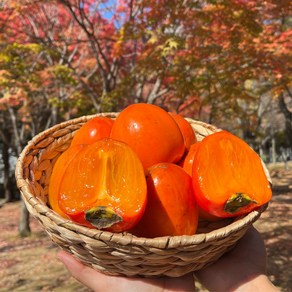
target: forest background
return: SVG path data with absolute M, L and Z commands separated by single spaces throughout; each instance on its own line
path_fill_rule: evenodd
M 15 186 L 14 169 L 15 161 L 28 141 L 38 133 L 60 122 L 80 116 L 101 112 L 119 111 L 131 103 L 144 102 L 156 104 L 170 111 L 178 112 L 184 116 L 210 123 L 230 131 L 247 141 L 261 156 L 265 162 L 288 161 L 292 156 L 292 114 L 291 51 L 292 21 L 290 1 L 282 0 L 253 1 L 243 0 L 181 1 L 71 0 L 2 0 L 0 4 L 0 159 L 0 193 L 1 205 L 20 198 Z M 19 231 L 22 236 L 30 234 L 29 217 L 24 205 L 20 219 Z

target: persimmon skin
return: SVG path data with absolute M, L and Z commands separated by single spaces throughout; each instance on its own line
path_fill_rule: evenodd
M 214 222 L 222 220 L 224 218 L 221 218 L 211 214 L 200 207 L 198 205 L 199 219 L 200 220 L 208 221 L 210 222 Z
M 100 140 L 104 138 L 109 138 L 114 121 L 110 118 L 101 116 L 97 116 L 89 120 L 78 129 L 75 134 L 72 140 L 71 145 L 72 146 L 82 144 L 91 144 Z
M 169 113 L 173 118 L 179 127 L 183 136 L 186 152 L 190 150 L 191 145 L 197 142 L 196 136 L 194 131 L 192 127 L 187 121 L 184 117 L 179 114 L 173 113 L 174 112 L 169 112 Z
M 71 160 L 63 175 L 62 179 L 59 183 L 58 193 L 54 194 L 59 209 L 74 221 L 87 227 L 94 228 L 94 227 L 114 232 L 120 232 L 125 231 L 133 227 L 140 219 L 145 209 L 147 200 L 147 192 L 146 183 L 143 166 L 136 154 L 129 146 L 124 143 L 110 139 L 103 139 L 88 145 L 83 145 L 83 149 Z M 100 223 L 102 218 L 91 217 L 92 221 L 88 219 L 88 212 L 93 208 L 97 208 L 110 209 L 114 215 L 119 217 L 122 220 L 113 222 L 107 211 L 103 214 L 107 225 Z
M 198 213 L 197 204 L 193 193 L 191 177 L 179 166 L 171 163 L 159 163 L 149 168 L 146 176 L 148 196 L 148 200 L 145 212 L 140 221 L 132 231 L 131 231 L 134 235 L 151 238 L 163 236 L 188 235 L 193 235 L 196 231 L 198 223 Z
M 53 170 L 50 178 L 48 194 L 49 206 L 50 204 L 51 208 L 61 216 L 68 219 L 69 217 L 68 215 L 61 210 L 58 203 L 58 199 L 59 187 L 67 168 L 79 152 L 83 149 L 83 145 L 76 145 L 72 147 L 70 147 L 61 154 L 58 158 L 53 168 Z
M 193 170 L 193 164 L 194 158 L 198 150 L 200 142 L 196 142 L 190 146 L 190 148 L 181 164 L 182 168 L 191 176 L 192 176 Z
M 212 215 L 222 218 L 233 217 L 245 214 L 268 202 L 271 198 L 272 194 L 270 184 L 266 176 L 260 159 L 256 152 L 247 144 L 242 140 L 234 135 L 226 131 L 220 131 L 206 137 L 201 141 L 198 149 L 193 161 L 193 173 L 192 177 L 194 192 L 199 206 Z M 234 203 L 237 202 L 236 208 L 232 208 Z
M 193 170 L 193 164 L 194 158 L 199 148 L 199 143 L 201 142 L 196 142 L 190 146 L 190 148 L 181 164 L 181 167 L 191 176 L 192 176 Z M 199 206 L 198 205 L 199 215 L 199 219 L 207 220 L 208 221 L 217 221 L 223 219 L 218 217 L 217 217 L 208 213 L 208 212 L 204 210 Z
M 178 126 L 172 117 L 165 111 L 159 107 L 151 104 L 140 103 L 138 104 L 133 104 L 121 111 L 114 124 L 111 133 L 111 138 L 117 140 L 121 141 L 127 144 L 136 152 L 142 163 L 145 170 L 149 167 L 157 163 L 164 162 L 174 163 L 180 160 L 184 153 L 185 148 L 182 134 Z

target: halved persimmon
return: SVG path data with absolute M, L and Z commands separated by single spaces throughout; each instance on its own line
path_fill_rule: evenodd
M 219 221 L 224 219 L 211 214 L 207 211 L 203 209 L 199 206 L 198 208 L 199 212 L 199 220 L 210 221 L 210 222 L 214 222 Z
M 193 170 L 193 166 L 194 158 L 199 148 L 199 143 L 201 142 L 196 142 L 190 146 L 190 148 L 181 164 L 181 165 L 186 172 L 191 176 L 192 176 Z M 202 219 L 209 221 L 216 221 L 222 219 L 210 214 L 210 213 L 204 210 L 199 206 L 198 205 L 199 214 L 199 218 Z
M 91 144 L 95 142 L 104 138 L 109 138 L 114 121 L 110 118 L 101 116 L 97 116 L 89 120 L 78 129 L 75 134 L 72 140 L 71 145 L 72 146 L 82 144 Z
M 182 168 L 191 176 L 192 176 L 193 168 L 193 164 L 194 158 L 198 150 L 200 142 L 197 142 L 191 145 L 189 150 L 183 160 L 181 164 Z
M 74 221 L 85 226 L 108 230 L 114 232 L 119 232 L 127 230 L 131 228 L 138 222 L 142 215 L 146 206 L 147 196 L 146 182 L 142 164 L 136 154 L 129 146 L 124 143 L 110 139 L 104 139 L 94 143 L 83 147 L 68 164 L 63 174 L 62 179 L 51 180 L 51 184 L 55 184 L 49 195 L 50 197 L 51 206 L 55 206 Z M 59 172 L 59 168 L 64 168 L 61 161 L 53 171 Z
M 215 216 L 220 217 L 232 217 L 245 214 L 266 203 L 271 199 L 272 194 L 271 187 L 266 175 L 261 161 L 258 155 L 249 145 L 239 138 L 232 134 L 226 131 L 221 131 L 205 137 L 200 143 L 193 161 L 193 173 L 192 177 L 195 196 L 199 205 L 202 209 Z
M 183 136 L 186 152 L 189 151 L 190 148 L 192 144 L 196 143 L 197 139 L 196 138 L 195 133 L 192 127 L 188 121 L 182 116 L 180 114 L 172 113 L 174 112 L 169 112 L 169 113 L 173 118 L 179 127 Z
M 178 165 L 170 163 L 159 163 L 149 168 L 146 176 L 148 196 L 148 200 L 145 212 L 140 221 L 131 232 L 136 235 L 150 238 L 162 236 L 187 235 L 192 235 L 196 232 L 198 221 L 198 213 L 197 204 L 193 193 L 191 177 L 180 167 Z
M 51 174 L 49 185 L 48 196 L 49 204 L 53 210 L 57 212 L 60 215 L 65 218 L 69 218 L 69 216 L 60 209 L 58 202 L 59 187 L 63 179 L 64 174 L 70 165 L 72 161 L 77 155 L 84 147 L 83 145 L 76 145 L 72 147 L 70 147 L 61 154 L 58 158 L 54 166 L 53 170 Z
M 112 128 L 111 138 L 124 142 L 130 146 L 135 151 L 142 162 L 145 169 L 157 163 L 164 162 L 174 163 L 180 160 L 184 153 L 185 149 L 183 137 L 181 132 L 178 126 L 172 117 L 164 110 L 157 106 L 149 104 L 140 103 L 138 104 L 133 104 L 124 109 L 117 118 Z

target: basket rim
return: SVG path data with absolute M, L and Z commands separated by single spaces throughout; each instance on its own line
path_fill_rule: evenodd
M 97 116 L 105 116 L 114 118 L 119 114 L 115 112 L 109 112 L 83 116 L 76 118 L 57 124 L 33 137 L 23 149 L 16 163 L 15 173 L 17 185 L 22 195 L 22 197 L 26 205 L 30 205 L 39 214 L 45 215 L 54 223 L 60 227 L 71 230 L 79 235 L 123 245 L 129 244 L 151 248 L 161 248 L 166 249 L 190 246 L 215 241 L 219 238 L 223 238 L 240 229 L 248 227 L 256 221 L 268 206 L 268 203 L 256 209 L 245 215 L 237 217 L 233 222 L 225 226 L 206 233 L 202 233 L 191 235 L 157 237 L 153 238 L 138 237 L 126 232 L 120 233 L 114 233 L 107 231 L 87 228 L 62 217 L 54 211 L 47 205 L 39 200 L 31 193 L 28 181 L 24 178 L 23 167 L 26 156 L 33 150 L 34 146 L 43 141 L 47 136 L 72 124 L 84 123 L 88 120 Z M 185 118 L 190 122 L 207 128 L 213 131 L 220 131 L 220 129 L 210 124 L 189 118 Z M 33 214 L 34 218 L 37 216 Z

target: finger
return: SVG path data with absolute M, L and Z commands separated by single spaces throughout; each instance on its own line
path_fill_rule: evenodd
M 181 291 L 190 292 L 195 291 L 195 279 L 193 274 L 188 274 L 186 275 L 181 277 L 175 278 L 164 278 L 164 285 L 163 290 L 164 292 L 169 291 Z
M 235 247 L 231 250 L 230 254 L 235 254 L 239 255 L 239 253 L 242 257 L 247 256 L 252 253 L 256 254 L 257 256 L 258 257 L 265 258 L 265 245 L 263 240 L 259 232 L 252 226 L 247 230 L 245 234 L 238 242 Z
M 93 269 L 82 264 L 71 255 L 68 253 L 64 251 L 60 251 L 57 256 L 58 256 L 59 260 L 65 265 L 67 269 L 73 277 L 84 285 L 88 287 L 94 291 L 101 291 L 107 287 L 104 286 L 104 282 L 102 278 L 102 274 L 93 270 Z
M 265 244 L 263 239 L 261 235 L 254 226 L 253 226 L 249 228 L 244 236 L 239 242 L 238 247 L 234 250 L 238 253 L 240 251 L 244 251 L 243 257 L 247 257 L 251 254 L 257 255 L 253 258 L 249 259 L 254 263 L 254 267 L 255 266 L 262 270 L 263 273 L 266 273 L 267 257 Z M 248 248 L 245 247 L 248 246 Z
M 73 277 L 80 282 L 94 291 L 120 292 L 125 291 L 138 291 L 136 292 L 160 291 L 165 284 L 163 279 L 159 280 L 134 278 L 127 278 L 115 276 L 111 276 L 103 274 L 89 267 L 85 266 L 78 261 L 71 255 L 63 250 L 58 253 L 58 257 L 68 270 Z
M 59 251 L 58 257 L 66 267 L 73 277 L 86 286 L 95 291 L 119 292 L 128 291 L 146 292 L 155 291 L 194 291 L 194 280 L 192 274 L 177 278 L 171 278 L 165 277 L 156 279 L 136 278 L 131 278 L 116 276 L 109 276 L 85 266 L 79 262 L 71 255 L 64 251 Z

